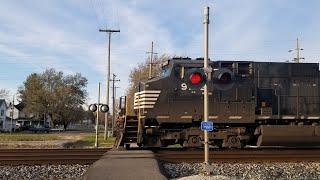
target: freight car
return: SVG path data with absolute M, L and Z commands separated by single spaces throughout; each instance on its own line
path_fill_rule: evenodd
M 203 119 L 203 86 L 205 81 L 209 81 L 209 121 L 214 122 L 214 130 L 209 133 L 210 144 L 220 147 L 231 148 L 241 148 L 246 145 L 263 146 L 320 146 L 320 95 L 319 86 L 320 82 L 319 63 L 260 62 L 244 61 L 210 61 L 209 65 L 213 70 L 210 76 L 206 77 L 203 71 L 203 59 L 199 58 L 194 60 L 187 58 L 174 58 L 165 62 L 162 66 L 162 73 L 160 77 L 156 77 L 140 83 L 134 96 L 134 104 L 136 116 L 128 116 L 124 114 L 125 109 L 122 102 L 122 116 L 118 118 L 117 146 L 129 145 L 131 143 L 136 143 L 141 147 L 163 147 L 174 144 L 179 144 L 184 147 L 203 147 L 203 133 L 200 128 L 200 124 Z

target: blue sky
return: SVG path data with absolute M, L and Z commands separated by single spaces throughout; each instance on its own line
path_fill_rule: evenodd
M 320 1 L 314 0 L 305 1 L 293 0 L 214 0 L 197 0 L 152 0 L 54 0 L 2 0 L 0 7 L 0 88 L 5 88 L 10 90 L 12 94 L 16 93 L 17 88 L 22 85 L 27 76 L 34 72 L 42 72 L 47 68 L 53 68 L 63 71 L 67 74 L 79 72 L 88 78 L 89 103 L 95 101 L 97 96 L 96 92 L 98 81 L 102 82 L 102 90 L 105 91 L 107 52 L 107 37 L 105 33 L 98 32 L 98 28 L 120 28 L 121 32 L 112 36 L 112 71 L 122 80 L 116 85 L 119 86 L 118 95 L 123 95 L 127 87 L 129 71 L 138 63 L 145 61 L 152 40 L 155 44 L 155 51 L 161 54 L 165 53 L 170 55 L 187 56 L 194 58 L 202 56 L 202 40 L 203 34 L 202 19 L 203 7 L 206 5 L 210 6 L 210 58 L 214 60 L 245 60 L 268 61 L 283 61 L 290 60 L 294 57 L 294 53 L 288 53 L 288 49 L 293 49 L 295 45 L 295 39 L 299 36 L 303 50 L 300 56 L 305 57 L 304 62 L 319 62 L 320 50 L 319 42 L 320 22 Z

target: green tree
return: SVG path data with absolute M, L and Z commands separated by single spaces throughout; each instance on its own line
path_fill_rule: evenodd
M 19 88 L 20 97 L 22 101 L 26 104 L 25 110 L 30 113 L 34 113 L 40 115 L 46 114 L 50 116 L 52 120 L 53 124 L 58 124 L 63 125 L 65 129 L 70 123 L 80 120 L 85 117 L 85 113 L 82 107 L 81 107 L 85 102 L 87 96 L 86 87 L 87 83 L 87 79 L 77 72 L 77 74 L 64 76 L 63 72 L 52 69 L 49 69 L 40 74 L 35 73 L 30 75 L 25 82 L 23 86 Z
M 20 87 L 18 91 L 19 92 L 21 101 L 26 104 L 24 111 L 28 113 L 33 114 L 37 119 L 38 117 L 46 112 L 46 110 L 48 102 L 47 100 L 45 87 L 40 75 L 39 75 L 35 73 L 29 75 L 23 85 L 23 87 Z
M 148 80 L 149 70 L 149 59 L 146 59 L 143 63 L 139 63 L 136 67 L 131 70 L 129 77 L 129 86 L 126 91 L 127 101 L 127 113 L 132 115 L 133 114 L 134 114 L 133 106 L 134 100 L 134 94 L 137 90 L 137 89 L 139 82 L 142 82 Z M 170 57 L 169 55 L 164 54 L 160 56 L 156 56 L 153 61 L 153 77 L 157 77 L 160 76 L 162 68 L 162 63 L 167 60 L 171 58 Z

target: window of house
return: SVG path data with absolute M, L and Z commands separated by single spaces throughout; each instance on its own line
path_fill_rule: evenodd
M 1 116 L 5 115 L 4 114 L 4 110 L 1 110 Z

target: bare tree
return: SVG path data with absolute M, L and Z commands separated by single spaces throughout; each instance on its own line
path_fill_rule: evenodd
M 129 86 L 126 91 L 127 101 L 128 104 L 127 109 L 128 114 L 134 114 L 133 107 L 134 94 L 137 90 L 137 89 L 139 82 L 145 81 L 148 80 L 149 70 L 149 59 L 146 59 L 146 61 L 137 65 L 137 67 L 133 68 L 130 73 L 129 78 Z M 165 54 L 164 54 L 160 56 L 156 56 L 153 61 L 153 77 L 157 77 L 160 76 L 161 72 L 161 67 L 162 63 L 170 58 L 170 56 Z
M 10 91 L 5 89 L 0 89 L 0 99 L 4 99 L 8 101 L 9 101 L 9 97 Z

